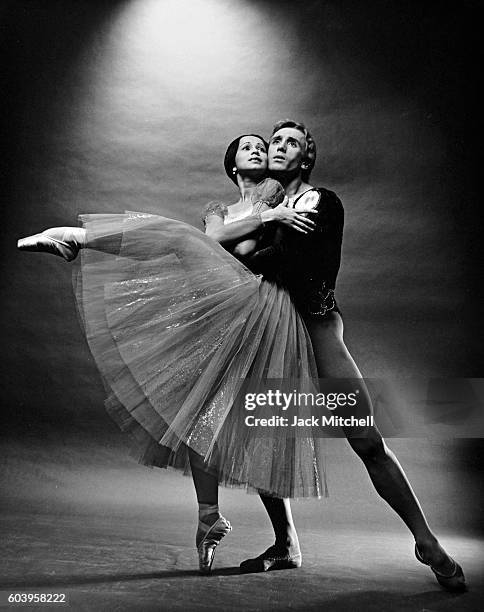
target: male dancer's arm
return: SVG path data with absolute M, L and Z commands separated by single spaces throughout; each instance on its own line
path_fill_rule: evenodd
M 324 279 L 333 289 L 340 263 L 342 235 L 344 220 L 344 211 L 340 199 L 332 192 L 322 188 L 317 213 L 313 218 L 317 225 L 316 230 L 309 234 L 302 234 L 285 227 L 279 228 L 271 244 L 257 251 L 245 263 L 252 271 L 262 274 L 272 280 L 278 280 L 290 289 L 310 280 L 311 284 L 316 285 Z
M 252 200 L 255 204 L 253 214 L 235 222 L 224 224 L 224 219 L 228 211 L 227 206 L 221 202 L 211 202 L 206 206 L 203 218 L 205 225 L 205 233 L 225 247 L 240 242 L 244 239 L 257 239 L 257 234 L 264 226 L 285 225 L 293 227 L 300 232 L 311 232 L 314 225 L 313 221 L 306 215 L 301 214 L 285 205 L 285 191 L 277 181 L 267 178 L 257 185 L 252 195 Z M 245 254 L 249 254 L 249 249 L 245 248 Z

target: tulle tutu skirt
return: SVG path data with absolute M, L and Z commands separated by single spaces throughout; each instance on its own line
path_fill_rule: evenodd
M 296 436 L 286 428 L 274 428 L 260 436 L 257 428 L 244 426 L 246 411 L 241 398 L 241 389 L 244 379 L 280 378 L 303 379 L 317 376 L 310 338 L 286 291 L 254 274 L 212 239 L 188 224 L 164 217 L 139 213 L 84 215 L 80 219 L 87 232 L 88 248 L 82 250 L 76 288 L 77 301 L 88 344 L 106 387 L 108 412 L 120 427 L 135 439 L 139 460 L 146 465 L 187 469 L 189 447 L 202 456 L 212 470 L 216 470 L 221 484 L 258 490 L 280 497 L 308 497 L 326 495 L 322 440 L 308 436 Z

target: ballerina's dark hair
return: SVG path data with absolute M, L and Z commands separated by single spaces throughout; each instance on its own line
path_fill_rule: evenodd
M 304 182 L 309 182 L 310 175 L 316 160 L 316 144 L 310 132 L 304 124 L 290 119 L 286 119 L 277 122 L 273 127 L 271 137 L 276 132 L 285 127 L 293 128 L 298 130 L 304 134 L 306 142 L 306 149 L 304 162 L 307 168 L 303 168 L 301 172 L 301 177 Z
M 233 173 L 233 169 L 235 166 L 235 159 L 236 155 L 239 145 L 240 139 L 246 136 L 252 136 L 258 138 L 265 144 L 266 152 L 268 148 L 268 144 L 265 139 L 261 136 L 257 134 L 243 134 L 232 141 L 229 145 L 226 151 L 224 159 L 224 165 L 225 171 L 228 177 L 237 185 L 236 173 Z

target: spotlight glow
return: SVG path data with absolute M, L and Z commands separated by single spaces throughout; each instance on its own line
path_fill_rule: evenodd
M 237 133 L 247 130 L 265 133 L 276 118 L 292 115 L 290 108 L 311 92 L 312 79 L 301 89 L 301 75 L 313 70 L 306 60 L 302 71 L 294 69 L 298 40 L 289 21 L 281 13 L 269 11 L 250 0 L 132 0 L 122 3 L 90 40 L 78 62 L 76 110 L 72 123 L 75 133 L 91 148 L 96 141 L 96 149 L 111 151 L 114 142 L 132 152 L 140 159 L 146 154 L 157 156 L 160 150 L 169 151 L 163 165 L 165 175 L 176 164 L 174 160 L 191 155 L 190 167 L 194 173 L 216 160 L 224 146 Z
M 234 78 L 234 71 L 242 69 L 248 50 L 260 49 L 262 55 L 265 48 L 260 27 L 256 27 L 255 13 L 243 1 L 236 6 L 220 0 L 191 0 L 187 3 L 176 0 L 138 0 L 129 5 L 122 14 L 116 29 L 122 53 L 137 59 L 138 65 L 143 64 L 143 70 L 157 80 L 169 81 L 173 87 L 190 85 L 193 95 L 198 87 L 204 90 L 226 78 Z

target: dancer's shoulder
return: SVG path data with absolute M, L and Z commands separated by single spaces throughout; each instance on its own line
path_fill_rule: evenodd
M 323 211 L 343 214 L 343 206 L 339 197 L 332 191 L 323 187 L 311 187 L 299 195 L 293 200 L 293 207 L 299 212 L 308 212 L 312 210 L 316 210 L 319 212 L 323 212 Z
M 210 201 L 203 207 L 201 215 L 202 220 L 205 225 L 208 218 L 213 215 L 220 217 L 223 221 L 228 213 L 228 207 L 224 202 L 218 201 Z
M 335 192 L 324 187 L 313 188 L 320 193 L 321 197 L 321 201 L 335 207 L 343 209 L 343 205 L 341 200 Z

